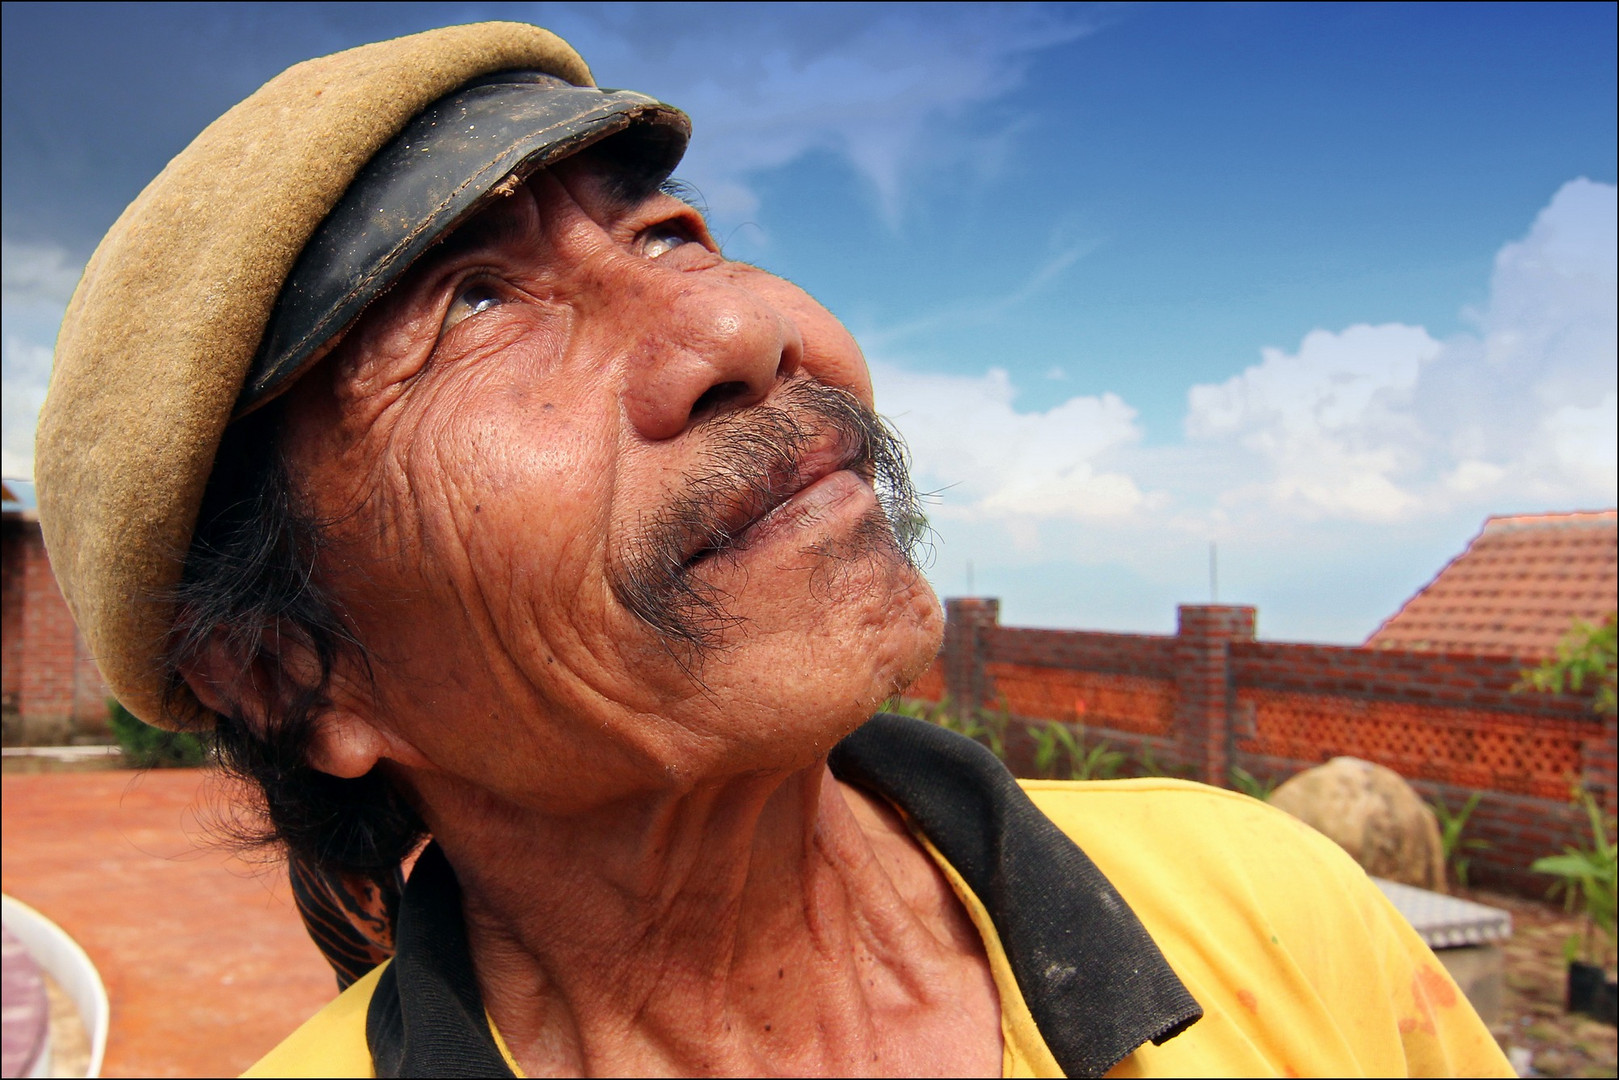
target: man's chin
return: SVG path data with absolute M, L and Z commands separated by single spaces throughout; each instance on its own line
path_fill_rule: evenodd
M 930 583 L 914 565 L 907 561 L 906 567 L 911 583 L 903 598 L 896 603 L 896 609 L 903 606 L 904 611 L 895 610 L 896 622 L 904 621 L 911 629 L 909 648 L 896 647 L 894 663 L 883 684 L 878 704 L 906 691 L 937 657 L 943 644 L 945 621 L 943 609 Z
M 791 773 L 812 766 L 895 695 L 910 686 L 936 656 L 943 634 L 943 614 L 926 579 L 898 554 L 879 549 L 814 555 L 816 574 L 799 574 L 800 585 L 789 597 L 752 589 L 730 599 L 727 609 L 732 619 L 712 645 L 696 650 L 650 639 L 638 675 L 650 686 L 660 686 L 665 718 L 696 736 L 692 758 L 680 772 L 681 782 L 704 782 L 734 775 Z
M 870 536 L 850 536 L 803 554 L 804 563 L 791 593 L 738 597 L 735 610 L 744 619 L 726 634 L 744 653 L 752 645 L 765 644 L 770 652 L 789 652 L 809 678 L 839 684 L 847 701 L 869 713 L 890 697 L 908 687 L 937 655 L 943 636 L 945 618 L 929 582 L 900 551 L 880 516 L 872 525 Z M 774 647 L 794 643 L 785 650 Z

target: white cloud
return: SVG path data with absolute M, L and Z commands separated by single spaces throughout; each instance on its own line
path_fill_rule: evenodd
M 1182 446 L 1142 449 L 1134 409 L 1115 395 L 1079 396 L 1043 412 L 1018 412 L 1015 385 L 999 367 L 979 376 L 921 374 L 890 363 L 873 363 L 880 404 L 909 440 L 923 486 L 946 489 L 937 520 L 1060 519 L 1135 521 L 1141 529 L 1210 536 L 1262 532 L 1297 537 L 1294 527 L 1338 521 L 1390 523 L 1466 510 L 1482 514 L 1522 507 L 1548 509 L 1611 505 L 1619 494 L 1616 374 L 1615 188 L 1582 180 L 1566 184 L 1539 215 L 1525 239 L 1505 245 L 1497 257 L 1489 303 L 1471 316 L 1478 330 L 1441 342 L 1420 327 L 1397 324 L 1313 330 L 1292 350 L 1263 347 L 1259 363 L 1221 383 L 1191 387 Z M 1120 550 L 1142 546 L 1119 531 Z
M 1008 517 L 1102 519 L 1127 516 L 1151 501 L 1128 475 L 1105 467 L 1109 454 L 1140 440 L 1135 411 L 1114 394 L 1075 397 L 1045 412 L 1018 412 L 1014 405 L 1015 391 L 1006 372 L 996 367 L 979 377 L 912 372 L 890 364 L 874 363 L 873 372 L 880 407 L 909 441 L 921 489 L 942 490 L 940 505 L 931 514 L 937 519 L 995 520 Z
M 16 243 L 0 238 L 0 470 L 7 476 L 27 478 L 32 476 L 34 431 L 50 373 L 55 337 L 63 313 L 82 269 L 62 249 L 52 246 Z
M 1619 470 L 1619 393 L 1610 390 L 1598 404 L 1588 407 L 1565 405 L 1548 414 L 1542 424 L 1542 433 L 1548 440 L 1566 476 L 1582 482 L 1611 502 L 1615 475 Z
M 3 430 L 0 434 L 0 472 L 9 477 L 32 478 L 34 431 L 48 380 L 51 363 L 51 350 L 7 334 L 3 343 L 3 386 L 0 390 L 0 415 L 3 419 Z
M 754 176 L 816 151 L 839 154 L 872 184 L 880 207 L 892 222 L 902 210 L 904 176 L 944 153 L 971 163 L 993 152 L 999 135 L 988 131 L 979 138 L 955 125 L 946 140 L 928 139 L 931 132 L 969 106 L 1014 92 L 1033 53 L 1092 33 L 1096 15 L 1031 5 L 930 5 L 926 6 L 826 5 L 775 8 L 771 19 L 738 18 L 735 8 L 591 7 L 548 8 L 545 21 L 591 58 L 594 73 L 603 85 L 626 84 L 674 103 L 691 114 L 698 135 L 678 173 L 698 187 L 719 219 L 735 224 L 757 209 Z
M 1293 353 L 1264 348 L 1261 363 L 1217 386 L 1196 386 L 1188 393 L 1187 445 L 1225 461 L 1231 472 L 1220 498 L 1227 507 L 1247 503 L 1267 514 L 1286 509 L 1329 518 L 1386 521 L 1445 512 L 1467 505 L 1565 507 L 1613 504 L 1619 484 L 1615 447 L 1616 326 L 1616 188 L 1579 179 L 1560 189 L 1522 240 L 1505 245 L 1496 258 L 1489 303 L 1470 315 L 1477 329 L 1440 343 L 1419 327 L 1394 325 L 1311 331 Z
M 1423 365 L 1442 349 L 1423 329 L 1395 324 L 1377 327 L 1358 325 L 1336 334 L 1318 330 L 1308 335 L 1293 356 L 1273 348 L 1262 349 L 1262 362 L 1218 386 L 1195 386 L 1190 390 L 1186 432 L 1192 442 L 1233 443 L 1243 451 L 1232 455 L 1234 473 L 1224 501 L 1242 501 L 1258 497 L 1284 503 L 1293 502 L 1310 512 L 1374 518 L 1393 517 L 1411 508 L 1413 497 L 1396 484 L 1397 475 L 1413 466 L 1410 443 L 1422 436 L 1406 407 Z
M 9 239 L 0 238 L 0 292 L 7 307 L 32 302 L 38 302 L 65 308 L 82 272 L 82 265 L 72 261 L 60 247 L 15 243 Z
M 1487 514 L 1609 507 L 1619 500 L 1619 252 L 1616 187 L 1578 179 L 1560 188 L 1522 239 L 1503 246 L 1495 261 L 1488 302 L 1469 314 L 1472 330 L 1441 341 L 1421 327 L 1396 324 L 1313 330 L 1294 349 L 1262 348 L 1258 363 L 1221 383 L 1190 387 L 1182 443 L 1144 448 L 1131 406 L 1113 395 L 1076 397 L 1042 413 L 1017 412 L 1015 386 L 999 368 L 980 376 L 918 374 L 890 364 L 874 364 L 879 405 L 909 439 L 922 483 L 947 489 L 934 511 L 941 588 L 960 588 L 959 568 L 975 563 L 980 587 L 1003 574 L 1010 621 L 1141 629 L 1147 606 L 1207 595 L 1207 542 L 1221 544 L 1223 596 L 1259 601 L 1284 634 L 1357 641 L 1453 553 Z

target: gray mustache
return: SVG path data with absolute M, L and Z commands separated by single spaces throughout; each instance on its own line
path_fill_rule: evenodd
M 723 631 L 743 621 L 727 609 L 728 594 L 691 574 L 697 562 L 734 555 L 742 545 L 742 533 L 758 511 L 770 509 L 801 487 L 800 464 L 810 447 L 829 441 L 836 449 L 840 467 L 867 477 L 877 495 L 882 520 L 863 523 L 855 541 L 870 555 L 887 555 L 915 567 L 918 547 L 927 528 L 911 478 L 907 451 L 900 436 L 851 392 L 801 376 L 786 382 L 762 404 L 706 418 L 691 433 L 708 440 L 700 464 L 687 475 L 677 495 L 647 520 L 610 569 L 610 583 L 617 601 L 660 634 L 666 646 L 686 663 L 716 646 Z

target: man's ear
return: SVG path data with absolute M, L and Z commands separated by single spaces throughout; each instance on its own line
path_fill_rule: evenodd
M 180 673 L 203 706 L 218 714 L 238 716 L 262 735 L 271 715 L 280 709 L 271 707 L 269 687 L 276 681 L 266 677 L 263 664 L 289 665 L 293 670 L 314 668 L 312 658 L 288 654 L 298 651 L 282 639 L 283 655 L 244 662 L 228 645 L 223 634 L 216 631 L 196 656 L 181 664 Z M 334 700 L 318 716 L 308 751 L 310 766 L 342 779 L 364 776 L 384 757 L 414 768 L 429 764 L 411 744 L 369 722 L 359 709 L 348 703 L 341 674 L 334 673 L 330 689 Z M 301 673 L 313 677 L 312 669 Z
M 380 761 L 389 760 L 410 768 L 427 768 L 431 764 L 414 746 L 400 736 L 370 720 L 372 695 L 361 687 L 368 686 L 351 678 L 341 669 L 334 672 L 328 690 L 329 703 L 318 718 L 308 751 L 310 765 L 323 772 L 342 778 L 357 778 L 366 774 Z
M 308 750 L 309 764 L 317 770 L 336 777 L 352 779 L 366 775 L 381 759 L 395 757 L 391 739 L 357 714 L 349 710 L 338 708 L 322 712 Z
M 254 664 L 244 662 L 227 645 L 221 632 L 211 634 L 203 648 L 180 664 L 180 674 L 201 704 L 211 712 L 225 716 L 238 715 L 262 734 L 269 711 L 263 688 Z

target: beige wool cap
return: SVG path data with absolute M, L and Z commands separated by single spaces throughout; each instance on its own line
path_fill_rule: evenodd
M 284 282 L 306 244 L 369 160 L 427 106 L 475 78 L 514 69 L 543 72 L 582 87 L 595 86 L 586 64 L 567 43 L 544 29 L 520 23 L 497 22 L 451 27 L 357 48 L 295 65 L 217 119 L 163 169 L 116 221 L 91 258 L 66 312 L 37 432 L 35 465 L 39 515 L 53 570 L 75 619 L 114 695 L 140 718 L 169 728 L 201 722 L 207 714 L 189 694 L 166 714 L 163 651 L 175 612 L 162 598 L 178 583 L 216 452 Z

